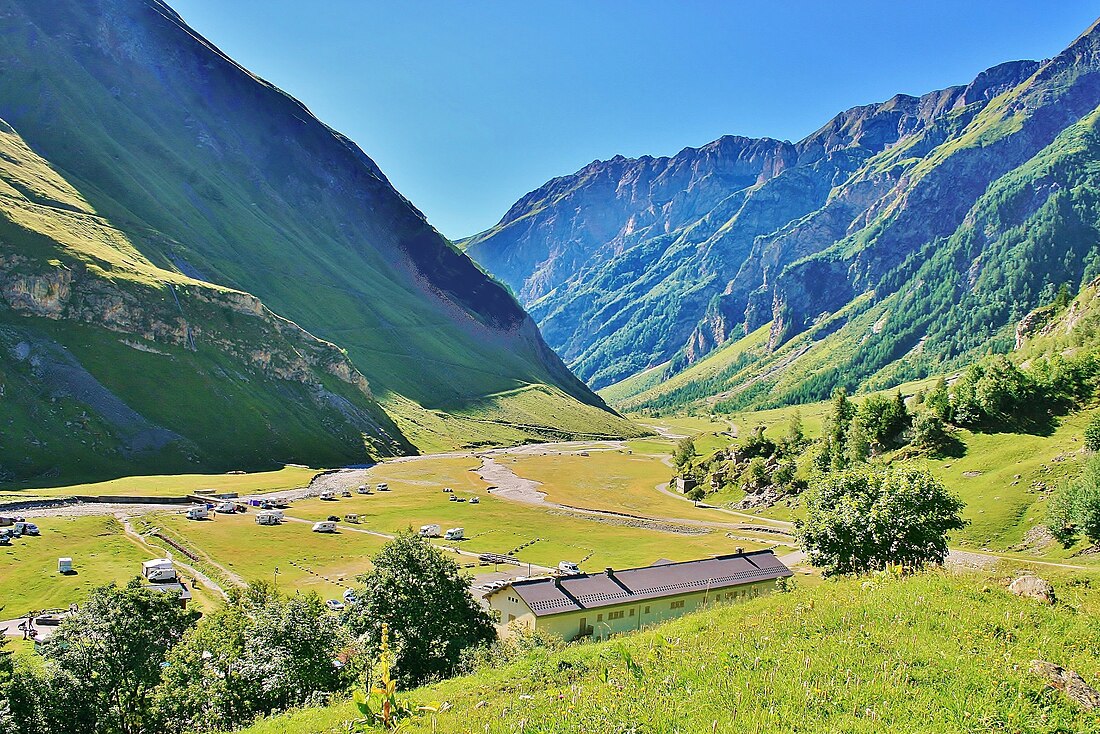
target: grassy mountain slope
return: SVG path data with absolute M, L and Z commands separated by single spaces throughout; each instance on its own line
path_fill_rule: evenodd
M 149 471 L 182 471 L 197 464 L 220 470 L 301 461 L 340 464 L 412 449 L 374 399 L 368 383 L 341 350 L 268 311 L 254 296 L 156 267 L 44 160 L 31 151 L 13 128 L 0 122 L 0 406 L 0 468 L 5 480 L 95 477 L 114 473 L 123 465 Z
M 348 364 L 369 382 L 373 396 L 393 418 L 387 430 L 397 445 L 434 448 L 586 433 L 617 435 L 637 431 L 612 413 L 566 369 L 513 298 L 435 231 L 356 145 L 316 120 L 300 103 L 230 61 L 158 0 L 63 0 L 49 3 L 3 0 L 0 9 L 5 74 L 0 77 L 0 113 L 112 232 L 90 234 L 87 223 L 55 206 L 47 235 L 90 257 L 133 260 L 159 271 L 132 304 L 167 292 L 155 281 L 215 284 L 211 289 L 246 294 L 313 334 L 345 350 Z M 317 463 L 327 456 L 306 451 Z M 26 241 L 12 242 L 21 255 Z
M 1100 730 L 1095 715 L 1076 710 L 1062 695 L 1028 672 L 1031 659 L 1049 659 L 1079 672 L 1095 683 L 1100 594 L 1081 579 L 1056 579 L 1063 603 L 1051 608 L 1008 594 L 1002 578 L 930 573 L 907 579 L 845 580 L 692 615 L 639 634 L 600 644 L 585 644 L 550 654 L 536 649 L 514 664 L 411 692 L 408 697 L 418 705 L 451 704 L 445 713 L 419 715 L 406 731 L 535 732 L 883 732 L 971 732 L 975 731 L 1084 732 Z M 358 716 L 350 704 L 308 710 L 267 720 L 247 730 L 251 734 L 342 731 L 343 723 Z
M 910 255 L 875 282 L 847 288 L 850 301 L 839 300 L 836 312 L 829 313 L 828 279 L 821 273 L 841 268 L 880 267 L 884 259 L 874 254 L 877 245 L 851 237 L 829 251 L 793 265 L 791 272 L 810 283 L 796 297 L 819 314 L 806 324 L 792 326 L 792 308 L 781 302 L 762 342 L 758 331 L 750 338 L 731 342 L 683 372 L 647 391 L 635 391 L 628 383 L 610 392 L 620 406 L 670 408 L 699 404 L 703 398 L 720 407 L 767 406 L 824 399 L 837 386 L 878 388 L 963 365 L 990 348 L 1003 352 L 1014 347 L 1014 325 L 1035 306 L 1052 298 L 1057 283 L 1067 283 L 1074 290 L 1100 273 L 1100 221 L 1096 216 L 1100 144 L 1097 126 L 1100 114 L 1094 109 L 1029 158 L 992 182 L 966 213 L 957 229 Z M 712 376 L 714 366 L 746 351 L 755 355 L 737 363 L 741 368 Z M 979 116 L 980 129 L 990 125 Z

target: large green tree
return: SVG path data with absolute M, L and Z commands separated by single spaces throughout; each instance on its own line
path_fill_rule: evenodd
M 347 633 L 316 594 L 281 595 L 264 583 L 255 583 L 244 590 L 234 590 L 226 604 L 203 618 L 168 655 L 168 665 L 158 696 L 161 711 L 166 714 L 166 728 L 187 731 L 227 730 L 246 724 L 258 716 L 304 704 L 320 694 L 334 693 L 346 685 L 336 661 L 346 645 Z
M 166 655 L 194 623 L 199 614 L 183 610 L 176 595 L 152 590 L 136 579 L 124 587 L 110 585 L 94 589 L 76 613 L 64 620 L 52 636 L 41 645 L 45 665 L 40 672 L 26 666 L 17 668 L 11 688 L 12 715 L 21 734 L 139 734 L 158 730 L 154 692 L 161 681 Z
M 398 681 L 403 688 L 452 674 L 466 649 L 487 643 L 496 638 L 493 621 L 470 594 L 470 578 L 462 573 L 454 561 L 425 539 L 408 530 L 400 533 L 374 557 L 372 570 L 359 579 L 362 583 L 357 602 L 349 606 L 344 615 L 348 628 L 360 638 L 366 651 L 372 655 L 377 654 L 381 641 L 383 624 L 387 624 L 391 635 Z
M 820 476 L 803 495 L 807 518 L 796 524 L 798 538 L 813 564 L 823 569 L 826 575 L 868 572 L 896 564 L 917 569 L 928 563 L 942 563 L 947 553 L 947 533 L 966 526 L 960 515 L 963 504 L 926 470 L 907 465 L 880 467 L 868 465 Z

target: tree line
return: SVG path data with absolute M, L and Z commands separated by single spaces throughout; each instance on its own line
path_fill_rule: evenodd
M 471 659 L 489 658 L 495 638 L 494 622 L 469 593 L 470 580 L 453 561 L 426 540 L 409 531 L 400 533 L 374 557 L 371 571 L 359 577 L 356 597 L 339 616 L 330 613 L 316 593 L 282 593 L 263 581 L 230 592 L 224 604 L 204 615 L 183 608 L 173 595 L 160 593 L 136 579 L 127 584 L 98 587 L 39 647 L 43 664 L 33 665 L 0 652 L 0 730 L 28 734 L 128 734 L 224 731 L 250 724 L 258 718 L 304 705 L 324 703 L 353 689 L 372 690 L 379 657 L 385 650 L 387 675 L 403 689 L 455 674 Z

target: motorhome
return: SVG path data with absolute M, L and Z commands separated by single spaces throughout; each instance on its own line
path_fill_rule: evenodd
M 371 490 L 368 485 L 360 485 L 357 490 L 358 494 L 367 495 L 373 494 Z
M 327 533 L 336 533 L 336 522 L 327 520 L 323 521 L 315 522 L 312 527 L 312 532 Z
M 389 491 L 388 483 L 379 483 L 376 487 L 377 491 L 382 492 Z
M 256 514 L 255 520 L 258 525 L 264 525 L 268 526 L 279 525 L 282 520 L 282 512 L 275 510 L 262 510 Z
M 177 579 L 176 571 L 171 559 L 164 558 L 147 561 L 142 564 L 142 576 L 148 581 L 152 583 L 162 583 L 175 582 Z
M 559 575 L 576 575 L 582 573 L 577 563 L 566 561 L 562 561 L 558 563 L 557 571 Z
M 62 574 L 69 574 L 73 573 L 73 562 L 71 557 L 62 557 L 58 559 L 58 572 Z
M 349 513 L 344 516 L 345 522 L 356 524 L 360 523 L 360 516 L 355 513 Z
M 447 530 L 444 536 L 444 540 L 460 540 L 464 539 L 464 528 L 459 527 L 457 528 L 452 528 Z
M 344 489 L 342 492 L 342 496 L 346 498 L 348 498 L 352 497 L 352 492 L 348 489 Z
M 330 501 L 335 499 L 335 494 L 331 491 L 325 491 L 320 493 L 319 498 L 322 500 L 328 500 Z
M 441 526 L 437 524 L 428 524 L 420 526 L 419 535 L 422 537 L 438 537 L 441 533 Z
M 237 508 L 235 503 L 227 501 L 219 502 L 215 507 L 215 511 L 219 513 L 232 514 L 236 512 Z
M 207 506 L 203 505 L 192 507 L 186 511 L 186 517 L 191 520 L 198 520 L 207 519 L 209 516 L 209 512 Z

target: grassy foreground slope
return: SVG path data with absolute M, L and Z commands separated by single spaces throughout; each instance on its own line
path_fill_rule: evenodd
M 728 732 L 1100 732 L 1100 716 L 1079 711 L 1027 671 L 1031 660 L 1040 658 L 1063 664 L 1095 683 L 1100 674 L 1100 593 L 1083 578 L 1058 580 L 1062 601 L 1052 608 L 1012 596 L 1003 587 L 1004 578 L 931 572 L 910 579 L 844 580 L 695 614 L 645 632 L 604 643 L 575 646 L 556 653 L 533 652 L 520 662 L 411 692 L 408 697 L 418 706 L 447 702 L 452 707 L 435 718 L 424 715 L 403 730 L 421 732 Z M 247 730 L 251 734 L 338 732 L 357 714 L 349 703 L 325 709 L 311 709 L 265 721 Z

